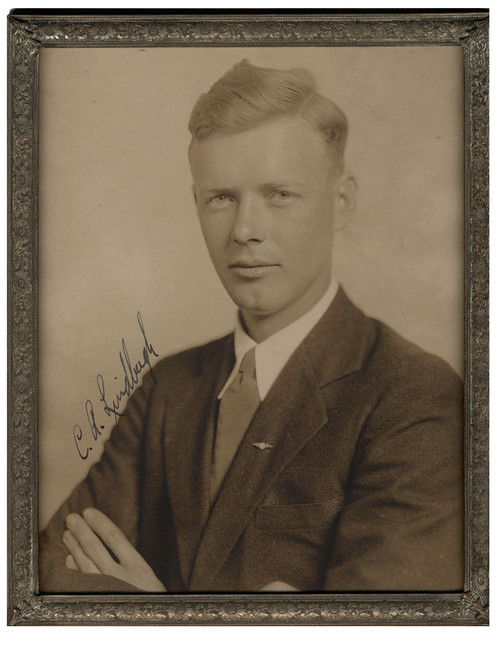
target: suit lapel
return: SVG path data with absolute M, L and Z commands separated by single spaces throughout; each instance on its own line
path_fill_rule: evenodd
M 321 392 L 321 386 L 360 368 L 372 341 L 368 319 L 350 303 L 341 289 L 328 311 L 293 355 L 259 408 L 237 452 L 221 488 L 205 528 L 195 561 L 189 587 L 193 590 L 206 590 L 217 575 L 255 511 L 276 480 L 293 458 L 327 421 L 327 414 Z M 273 445 L 272 449 L 259 450 L 253 443 L 265 443 Z
M 182 576 L 187 587 L 192 564 L 209 512 L 209 483 L 215 412 L 217 396 L 232 367 L 234 360 L 232 335 L 221 340 L 216 351 L 203 356 L 194 367 L 196 375 L 186 383 L 178 382 L 179 394 L 172 403 L 167 404 L 164 439 L 167 484 L 177 538 L 178 552 Z

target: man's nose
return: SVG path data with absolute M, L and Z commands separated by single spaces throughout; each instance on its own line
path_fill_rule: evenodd
M 263 205 L 257 198 L 242 198 L 239 204 L 234 222 L 232 233 L 232 241 L 241 244 L 256 243 L 260 243 L 266 239 L 266 218 Z

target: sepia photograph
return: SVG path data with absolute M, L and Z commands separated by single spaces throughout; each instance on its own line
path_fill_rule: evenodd
M 54 50 L 42 52 L 40 100 L 40 374 L 40 524 L 68 497 L 41 537 L 41 591 L 124 590 L 167 591 L 352 590 L 457 590 L 463 587 L 463 339 L 462 69 L 459 50 L 449 48 L 280 50 L 229 49 L 219 50 Z M 131 558 L 130 571 L 114 561 L 122 551 Z M 84 483 L 71 491 L 92 464 Z
M 37 121 L 37 233 L 36 580 L 38 595 L 90 594 L 144 597 L 159 603 L 171 594 L 196 598 L 227 597 L 300 599 L 351 594 L 434 596 L 444 602 L 467 596 L 471 558 L 468 548 L 468 429 L 471 364 L 468 325 L 467 204 L 469 115 L 466 110 L 468 68 L 462 47 L 412 43 L 402 46 L 306 45 L 149 46 L 143 41 L 110 47 L 103 32 L 101 46 L 62 45 L 59 39 L 75 35 L 49 22 L 38 27 L 47 45 L 38 50 Z

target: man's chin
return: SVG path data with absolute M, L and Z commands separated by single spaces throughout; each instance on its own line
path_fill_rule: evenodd
M 275 285 L 265 284 L 263 280 L 256 280 L 243 284 L 236 284 L 224 285 L 229 295 L 237 307 L 245 314 L 257 318 L 266 318 L 275 315 L 288 308 L 289 303 L 284 296 L 284 287 L 279 288 Z
M 250 317 L 256 319 L 266 319 L 280 314 L 286 308 L 275 301 L 271 302 L 262 301 L 254 301 L 250 302 L 246 299 L 238 298 L 233 300 L 244 316 Z
M 269 309 L 273 310 L 275 307 L 269 307 L 269 295 L 265 295 L 260 285 L 256 285 L 256 281 L 245 285 L 224 285 L 228 294 L 234 303 L 240 310 L 256 315 L 266 315 Z

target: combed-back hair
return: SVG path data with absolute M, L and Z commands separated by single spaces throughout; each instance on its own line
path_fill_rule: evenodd
M 285 71 L 254 66 L 246 59 L 237 64 L 212 85 L 209 91 L 199 97 L 192 111 L 188 127 L 194 141 L 200 142 L 211 135 L 219 132 L 236 133 L 255 127 L 273 118 L 284 116 L 300 116 L 320 132 L 324 139 L 331 147 L 340 170 L 343 168 L 343 158 L 347 134 L 347 120 L 341 109 L 332 101 L 317 92 L 313 77 L 306 69 L 298 68 Z

